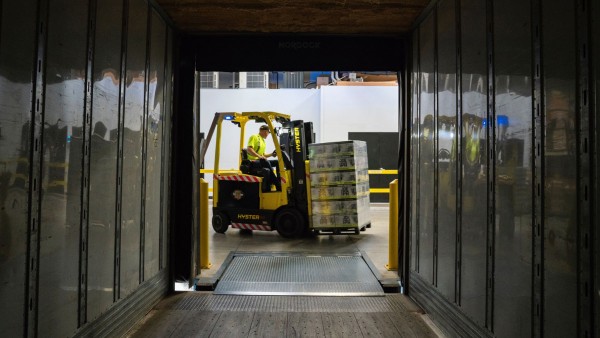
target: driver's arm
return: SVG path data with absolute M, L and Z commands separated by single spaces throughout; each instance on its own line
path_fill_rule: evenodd
M 252 146 L 248 146 L 247 149 L 249 153 L 253 156 L 263 159 L 267 158 L 266 157 L 257 153 Z

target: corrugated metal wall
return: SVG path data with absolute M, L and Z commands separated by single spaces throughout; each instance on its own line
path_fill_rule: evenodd
M 600 200 L 597 193 L 600 189 L 600 158 L 597 153 L 600 148 L 600 118 L 597 117 L 600 113 L 600 43 L 597 42 L 600 35 L 600 22 L 597 18 L 600 18 L 600 1 L 592 2 L 592 13 L 591 17 L 597 20 L 592 20 L 592 34 L 595 38 L 596 43 L 593 43 L 593 47 L 591 56 L 593 60 L 593 76 L 591 81 L 592 85 L 590 92 L 596 94 L 590 96 L 595 108 L 591 116 L 593 122 L 592 126 L 591 139 L 595 141 L 590 143 L 595 145 L 593 163 L 595 168 L 591 177 L 593 181 L 592 190 L 596 192 L 594 196 L 592 207 L 593 212 L 592 216 L 595 221 L 596 226 L 592 228 L 591 242 L 594 243 L 594 252 L 592 256 L 592 264 L 595 268 L 594 277 L 594 286 L 592 294 L 595 306 L 593 310 L 595 314 L 595 318 L 594 325 L 595 329 L 594 333 L 596 337 L 600 337 L 600 297 L 600 231 L 599 227 L 600 219 Z
M 172 32 L 163 19 L 143 0 L 70 1 L 64 0 L 0 1 L 0 300 L 0 330 L 3 336 L 70 336 L 80 333 L 128 299 L 137 299 L 141 289 L 155 289 L 158 295 L 167 291 L 167 214 L 170 140 Z M 109 333 L 117 327 L 101 328 Z
M 599 48 L 598 23 L 591 18 L 598 18 L 598 5 L 591 1 L 523 1 L 440 0 L 414 31 L 412 37 L 411 108 L 411 138 L 410 293 L 447 331 L 462 336 L 530 337 L 534 336 L 565 337 L 598 335 L 598 223 L 597 185 L 597 119 Z

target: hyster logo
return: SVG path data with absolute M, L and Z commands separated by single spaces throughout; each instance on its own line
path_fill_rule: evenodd
M 301 147 L 300 136 L 300 132 L 299 128 L 295 127 L 294 129 L 294 133 L 295 147 L 297 153 L 299 153 L 302 151 Z
M 238 214 L 237 217 L 238 219 L 249 220 L 258 220 L 260 219 L 260 215 L 246 214 Z

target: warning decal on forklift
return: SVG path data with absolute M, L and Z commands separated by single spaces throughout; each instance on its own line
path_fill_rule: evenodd
M 237 223 L 233 223 L 231 224 L 232 228 L 244 229 L 253 230 L 258 230 L 271 231 L 271 227 L 269 226 L 261 225 L 257 224 Z
M 261 182 L 261 178 L 255 176 L 249 175 L 214 175 L 214 178 L 218 180 L 232 181 L 253 182 Z

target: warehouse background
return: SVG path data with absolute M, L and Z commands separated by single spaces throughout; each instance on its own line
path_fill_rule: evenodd
M 201 89 L 200 94 L 200 130 L 207 135 L 216 112 L 273 111 L 290 115 L 294 119 L 312 122 L 317 142 L 332 142 L 349 140 L 347 135 L 352 132 L 398 132 L 398 114 L 399 108 L 398 87 L 342 87 L 330 86 L 317 89 L 282 89 L 278 90 L 260 89 L 241 89 L 237 90 L 219 89 Z M 239 166 L 237 155 L 239 147 L 239 129 L 226 123 L 222 129 L 220 169 L 233 169 Z M 205 159 L 205 169 L 212 169 L 214 162 L 214 151 L 215 143 L 211 141 Z M 246 138 L 258 132 L 258 125 L 248 124 L 246 128 Z M 271 138 L 267 137 L 267 150 L 274 149 Z

